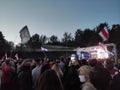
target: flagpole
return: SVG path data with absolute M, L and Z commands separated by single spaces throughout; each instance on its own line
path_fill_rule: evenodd
M 44 55 L 47 59 L 47 56 L 44 50 L 43 52 Z
M 48 50 L 47 49 L 43 47 L 41 47 L 41 51 L 42 51 L 45 57 L 47 57 L 46 53 L 44 52 Z
M 10 55 L 10 62 L 12 59 L 12 52 L 13 50 L 11 48 Z

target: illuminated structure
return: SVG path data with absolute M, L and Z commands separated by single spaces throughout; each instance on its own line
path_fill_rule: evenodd
M 94 46 L 82 48 L 79 48 L 73 50 L 78 52 L 76 53 L 80 52 L 81 54 L 80 53 L 81 57 L 80 55 L 81 59 L 84 59 L 85 58 L 83 54 L 88 54 L 86 53 L 90 54 L 89 60 L 90 59 L 105 59 L 113 57 L 117 57 L 116 48 L 115 44 L 111 43 L 109 44 L 107 44 Z

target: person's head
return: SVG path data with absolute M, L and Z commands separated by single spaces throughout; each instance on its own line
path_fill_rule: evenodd
M 118 74 L 113 77 L 111 86 L 111 90 L 119 90 L 120 88 L 120 71 Z
M 58 76 L 57 76 L 55 71 L 50 69 L 48 70 L 46 70 L 42 75 L 40 81 L 38 85 L 38 90 L 63 90 L 63 88 L 62 84 L 59 79 Z
M 63 74 L 63 73 L 61 69 L 56 62 L 54 65 L 53 63 L 53 67 L 52 65 L 51 69 L 55 70 L 55 71 L 59 78 L 62 78 Z
M 92 67 L 99 67 L 104 68 L 104 66 L 102 64 L 102 60 L 99 60 L 99 61 L 95 59 L 92 59 L 88 61 L 88 65 L 90 65 Z
M 40 58 L 36 58 L 34 59 L 36 63 L 37 64 L 43 63 L 41 62 L 44 61 Z
M 42 77 L 42 74 L 46 71 L 50 69 L 50 65 L 48 63 L 44 64 L 44 62 L 41 67 L 41 69 L 40 73 L 38 77 L 38 83 L 39 83 Z
M 98 90 L 109 90 L 110 82 L 112 78 L 111 77 L 110 73 L 104 68 L 99 67 L 95 67 L 91 73 L 90 71 L 90 77 L 91 81 L 93 84 L 97 89 Z
M 92 67 L 95 67 L 97 64 L 97 60 L 96 59 L 93 59 L 89 60 L 88 64 Z
M 106 67 L 109 71 L 110 70 L 114 68 L 114 65 L 112 61 L 110 60 L 112 59 L 106 59 Z
M 85 78 L 85 82 L 90 82 L 90 76 L 89 75 L 92 70 L 93 70 L 91 66 L 85 65 L 81 66 L 78 70 L 79 76 L 84 76 Z
M 62 55 L 60 58 L 60 61 L 64 61 L 65 59 Z
M 63 81 L 63 83 L 65 90 L 79 90 L 80 88 L 81 83 L 80 82 L 77 71 L 75 67 L 76 66 L 71 66 L 71 68 L 70 66 L 64 74 Z
M 50 65 L 47 63 L 43 64 L 42 65 L 41 70 L 41 74 L 47 70 L 50 69 Z
M 81 61 L 81 65 L 87 65 L 88 64 L 86 59 L 82 59 Z
M 24 59 L 21 63 L 19 67 L 19 68 L 24 69 L 22 68 L 30 69 L 31 65 L 31 61 L 28 59 Z
M 7 65 L 10 65 L 10 59 L 6 59 L 5 62 Z

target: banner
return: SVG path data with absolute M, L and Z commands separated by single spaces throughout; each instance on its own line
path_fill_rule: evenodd
M 106 27 L 102 29 L 99 33 L 99 34 L 103 40 L 104 41 L 105 41 L 109 38 L 109 34 L 107 28 Z
M 20 31 L 21 43 L 23 44 L 27 43 L 30 39 L 30 34 L 27 26 L 24 26 Z

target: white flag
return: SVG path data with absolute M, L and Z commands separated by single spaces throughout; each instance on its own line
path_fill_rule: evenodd
M 21 43 L 23 44 L 27 43 L 30 39 L 30 34 L 28 29 L 26 25 L 25 27 L 23 27 L 20 31 Z
M 18 60 L 19 59 L 18 54 L 17 52 L 15 55 L 16 60 Z
M 109 34 L 107 28 L 106 27 L 102 29 L 99 33 L 99 34 L 103 40 L 104 41 L 105 41 L 109 38 Z
M 44 51 L 48 51 L 46 48 L 42 47 L 41 46 L 41 50 Z
M 7 53 L 5 53 L 5 59 L 8 59 Z

